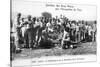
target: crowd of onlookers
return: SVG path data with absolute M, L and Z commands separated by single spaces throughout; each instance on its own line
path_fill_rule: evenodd
M 78 21 L 74 20 L 68 20 L 70 19 L 66 17 L 61 15 L 60 17 L 56 16 L 57 17 L 47 17 L 43 16 L 39 17 L 33 17 L 30 15 L 29 15 L 26 17 L 22 17 L 22 14 L 20 13 L 18 13 L 15 19 L 11 19 L 11 27 L 10 34 L 11 32 L 10 36 L 11 44 L 11 49 L 14 50 L 14 49 L 18 50 L 22 48 L 23 47 L 32 48 L 37 47 L 46 43 L 47 44 L 51 44 L 62 47 L 63 47 L 65 43 L 67 47 L 68 45 L 69 47 L 70 43 L 74 43 L 91 42 L 96 41 L 96 30 L 97 32 L 96 24 L 97 22 L 95 20 L 90 22 L 82 20 L 80 21 L 79 19 Z M 13 47 L 14 46 L 16 47 Z

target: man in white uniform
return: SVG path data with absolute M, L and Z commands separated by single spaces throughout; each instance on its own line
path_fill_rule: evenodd
M 14 45 L 16 46 L 16 50 L 20 50 L 19 39 L 20 37 L 19 36 L 21 25 L 20 21 L 21 17 L 21 13 L 19 13 L 15 19 L 14 18 L 12 29 L 13 34 L 14 38 Z

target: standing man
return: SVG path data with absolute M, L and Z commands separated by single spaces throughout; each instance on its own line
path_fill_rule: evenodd
M 27 19 L 28 19 L 27 23 L 28 21 L 28 27 L 25 33 L 25 39 L 26 47 L 30 48 L 30 50 L 33 46 L 35 39 L 35 34 L 33 24 L 31 15 L 28 15 Z
M 21 28 L 21 22 L 20 21 L 21 17 L 21 13 L 18 13 L 16 18 L 14 20 L 12 30 L 14 38 L 14 45 L 16 46 L 16 50 L 20 50 L 19 39 L 20 41 Z

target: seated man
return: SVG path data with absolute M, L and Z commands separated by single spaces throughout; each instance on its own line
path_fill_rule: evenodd
M 70 41 L 69 33 L 64 30 L 62 39 L 61 44 L 61 48 L 65 47 L 66 48 L 70 47 L 69 46 L 68 42 Z M 67 45 L 64 45 L 65 44 Z

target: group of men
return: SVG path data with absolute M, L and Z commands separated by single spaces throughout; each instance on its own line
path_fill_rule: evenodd
M 89 24 L 88 21 L 81 21 L 69 20 L 67 17 L 63 16 L 57 17 L 59 16 L 53 17 L 43 17 L 45 16 L 39 17 L 33 17 L 30 15 L 29 15 L 26 17 L 22 17 L 22 14 L 20 13 L 18 13 L 15 19 L 11 19 L 11 44 L 12 44 L 11 46 L 15 45 L 15 49 L 17 50 L 21 49 L 22 46 L 30 48 L 39 47 L 37 46 L 41 45 L 41 41 L 43 42 L 45 41 L 47 43 L 46 41 L 51 41 L 49 42 L 53 44 L 54 45 L 60 45 L 61 49 L 65 43 L 67 48 L 70 44 L 70 43 L 74 43 L 91 41 L 95 41 L 96 37 L 96 30 L 97 32 L 96 25 L 96 21 L 92 21 L 94 22 Z M 25 45 L 20 45 L 23 44 Z

